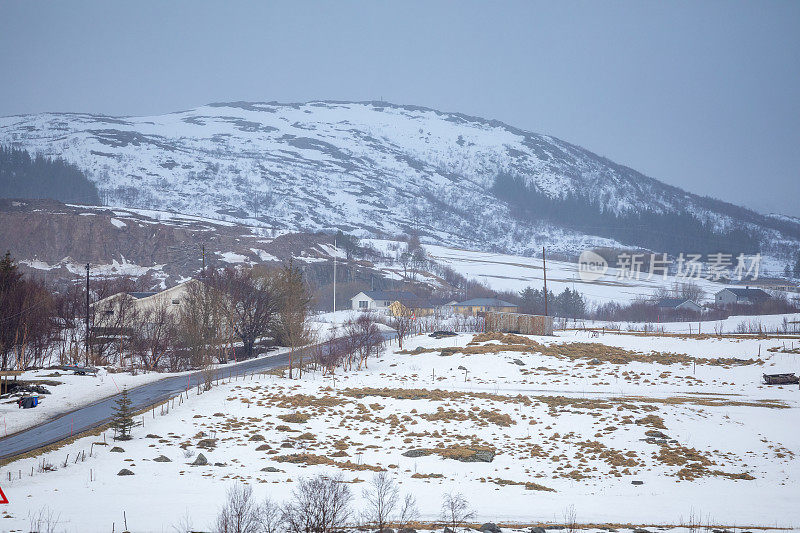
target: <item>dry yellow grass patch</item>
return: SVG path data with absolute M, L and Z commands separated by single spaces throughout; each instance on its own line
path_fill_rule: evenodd
M 480 399 L 508 403 L 517 403 L 528 406 L 533 403 L 529 397 L 523 395 L 509 396 L 497 394 L 478 392 L 449 391 L 438 389 L 404 389 L 363 387 L 361 388 L 348 388 L 341 391 L 342 395 L 361 399 L 370 396 L 408 400 L 446 401 Z
M 452 355 L 453 353 L 476 354 L 497 353 L 507 351 L 525 353 L 533 352 L 564 359 L 587 359 L 616 364 L 624 364 L 635 362 L 657 363 L 667 365 L 678 363 L 686 365 L 693 363 L 720 366 L 747 365 L 761 363 L 757 358 L 744 360 L 729 358 L 696 358 L 684 354 L 653 351 L 649 353 L 642 353 L 597 343 L 570 343 L 545 345 L 522 335 L 498 333 L 482 333 L 474 336 L 471 342 L 465 347 L 449 347 L 438 349 L 419 348 L 410 353 L 422 353 L 438 351 L 443 355 Z
M 531 482 L 525 482 L 508 480 L 500 478 L 488 478 L 484 480 L 502 486 L 524 486 L 526 490 L 532 490 L 543 491 L 556 492 L 556 490 L 537 483 Z
M 283 421 L 289 423 L 303 423 L 307 422 L 310 417 L 308 413 L 295 412 L 287 414 L 279 415 L 278 414 L 278 418 Z
M 362 471 L 368 470 L 377 472 L 381 471 L 385 471 L 385 469 L 377 466 L 365 464 L 357 464 L 350 461 L 340 462 L 335 461 L 329 457 L 306 453 L 294 454 L 273 457 L 276 462 L 286 462 L 296 464 L 317 465 L 321 464 L 334 466 L 345 470 Z

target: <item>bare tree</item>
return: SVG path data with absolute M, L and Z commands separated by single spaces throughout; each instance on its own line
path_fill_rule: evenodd
M 226 502 L 217 517 L 215 527 L 216 533 L 260 533 L 260 517 L 259 507 L 252 495 L 252 486 L 238 483 L 228 489 Z
M 419 511 L 416 502 L 416 498 L 411 494 L 406 494 L 406 495 L 401 506 L 397 521 L 398 530 L 406 528 L 413 522 L 419 519 Z
M 462 528 L 467 521 L 474 519 L 475 516 L 463 494 L 459 493 L 448 493 L 443 496 L 441 511 L 441 519 L 455 532 Z
M 290 262 L 282 268 L 276 280 L 281 297 L 279 316 L 279 324 L 280 339 L 283 344 L 288 344 L 290 348 L 289 373 L 291 379 L 296 353 L 296 349 L 310 342 L 312 337 L 312 331 L 308 322 L 311 305 L 311 295 L 301 270 Z M 302 377 L 302 359 L 297 366 L 299 376 Z
M 266 498 L 260 505 L 258 519 L 260 533 L 277 533 L 282 530 L 282 523 L 281 508 L 273 500 Z
M 22 276 L 16 263 L 8 252 L 0 261 L 0 371 L 12 368 L 23 369 L 41 356 L 47 347 L 55 329 L 54 324 L 54 303 L 51 295 L 42 282 Z
M 675 283 L 675 293 L 677 297 L 690 300 L 700 304 L 705 297 L 706 293 L 702 287 L 696 283 L 689 281 L 690 282 Z
M 363 491 L 363 496 L 366 502 L 367 507 L 363 515 L 366 522 L 375 526 L 379 532 L 382 532 L 389 521 L 392 514 L 394 513 L 399 501 L 399 491 L 397 485 L 386 471 L 382 471 L 374 475 L 369 485 Z
M 224 342 L 224 333 L 227 317 L 225 311 L 223 294 L 201 280 L 187 284 L 186 292 L 182 298 L 180 309 L 177 318 L 178 334 L 181 346 L 189 352 L 189 365 L 194 368 L 206 368 L 211 364 L 214 354 L 220 352 L 220 347 Z
M 175 318 L 169 309 L 169 302 L 165 299 L 161 299 L 151 308 L 138 313 L 132 329 L 131 348 L 140 361 L 144 369 L 151 370 L 158 370 L 159 366 L 168 354 L 174 355 L 176 333 Z M 180 370 L 182 366 L 181 362 L 173 357 L 168 357 L 170 370 Z
M 396 330 L 399 345 L 399 349 L 403 349 L 403 340 L 410 334 L 413 324 L 413 317 L 402 314 L 391 319 L 391 327 Z
M 574 533 L 577 529 L 577 524 L 576 513 L 574 504 L 571 504 L 563 511 L 564 525 L 568 533 Z
M 30 531 L 40 533 L 55 533 L 61 524 L 61 515 L 55 513 L 52 509 L 45 505 L 35 514 L 29 511 L 28 515 L 30 527 Z
M 412 256 L 408 251 L 404 251 L 399 255 L 398 260 L 403 268 L 403 279 L 408 279 L 408 274 L 409 268 L 412 264 Z
M 233 268 L 229 267 L 220 272 L 211 272 L 207 277 L 211 286 L 225 294 L 230 325 L 234 333 L 243 342 L 245 358 L 252 357 L 256 340 L 274 332 L 276 327 L 280 300 L 278 291 L 274 288 L 274 279 L 268 275 L 259 275 L 250 268 Z
M 362 363 L 366 369 L 368 356 L 374 351 L 377 352 L 380 348 L 383 342 L 383 337 L 374 319 L 368 314 L 364 313 L 359 315 L 356 320 L 345 323 L 345 343 L 347 344 L 350 355 L 357 360 L 358 369 L 360 370 Z
M 322 475 L 307 479 L 301 478 L 292 493 L 292 497 L 285 505 L 282 512 L 282 519 L 286 530 L 290 533 L 326 533 L 342 527 L 350 517 L 350 507 L 352 496 L 350 489 L 344 481 L 341 472 L 331 479 Z

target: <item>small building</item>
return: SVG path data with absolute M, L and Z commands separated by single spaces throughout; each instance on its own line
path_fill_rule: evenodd
M 702 311 L 702 307 L 690 299 L 680 298 L 669 298 L 660 300 L 657 304 L 658 309 L 681 311 L 688 311 L 698 313 Z
M 488 311 L 515 313 L 518 311 L 518 305 L 495 298 L 474 298 L 465 301 L 456 303 L 452 307 L 454 313 L 474 316 L 478 313 L 484 313 Z
M 791 281 L 781 278 L 762 277 L 757 279 L 752 279 L 746 280 L 736 283 L 736 286 L 740 287 L 753 288 L 765 290 L 771 290 L 789 292 L 800 292 L 800 289 L 797 284 Z
M 730 287 L 718 291 L 715 295 L 715 304 L 718 306 L 724 306 L 737 304 L 742 305 L 749 305 L 761 302 L 770 299 L 770 295 L 761 289 L 748 287 L 742 288 Z
M 553 316 L 548 316 L 488 311 L 485 315 L 485 332 L 497 332 L 512 333 L 528 335 L 553 335 Z
M 428 301 L 421 299 L 417 299 L 413 300 L 404 300 L 402 303 L 400 300 L 396 300 L 389 305 L 389 312 L 393 317 L 404 316 L 422 317 L 434 315 L 436 307 Z
M 418 299 L 416 295 L 408 291 L 362 291 L 351 298 L 352 310 L 370 311 L 368 310 L 383 311 L 388 310 L 392 303 L 396 301 L 402 302 L 409 301 L 414 301 Z

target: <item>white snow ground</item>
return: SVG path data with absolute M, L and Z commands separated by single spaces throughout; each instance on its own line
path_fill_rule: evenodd
M 195 392 L 164 416 L 147 414 L 133 441 L 118 443 L 125 451 L 117 454 L 95 444 L 92 458 L 63 467 L 64 458 L 89 449 L 101 437 L 86 437 L 44 456 L 57 470 L 38 473 L 41 457 L 20 460 L 0 468 L 0 485 L 10 499 L 0 529 L 26 529 L 29 515 L 47 506 L 59 515 L 66 531 L 104 531 L 121 526 L 124 510 L 130 531 L 167 531 L 187 513 L 196 528 L 208 530 L 229 486 L 238 480 L 252 484 L 256 495 L 285 501 L 298 477 L 342 471 L 360 503 L 362 483 L 374 473 L 369 468 L 388 469 L 404 492 L 414 493 L 424 520 L 436 520 L 443 492 L 463 492 L 477 513 L 476 522 L 559 522 L 572 504 L 581 523 L 679 524 L 693 514 L 703 516 L 703 523 L 742 527 L 763 526 L 800 527 L 797 504 L 800 443 L 797 386 L 762 386 L 762 372 L 799 371 L 799 355 L 783 352 L 784 339 L 706 339 L 608 334 L 595 339 L 583 331 L 568 331 L 551 338 L 533 337 L 524 350 L 487 341 L 468 347 L 473 335 L 440 340 L 417 336 L 405 344 L 412 354 L 398 354 L 396 347 L 363 370 L 326 377 L 314 371 L 295 381 L 272 375 L 223 384 L 198 397 Z M 492 462 L 462 462 L 441 456 L 443 449 L 458 446 L 489 446 L 498 452 Z M 209 466 L 191 466 L 185 451 L 207 455 Z M 496 353 L 455 353 L 441 357 L 440 348 L 455 346 L 473 352 L 500 350 Z M 661 431 L 671 439 L 662 443 L 643 441 L 649 431 Z M 406 457 L 402 453 L 419 447 L 441 452 L 421 457 Z M 747 364 L 713 364 L 713 358 L 745 358 Z M 212 450 L 197 447 L 202 438 L 217 439 Z M 122 467 L 134 471 L 134 476 L 116 477 Z M 153 462 L 162 453 L 173 462 Z M 308 417 L 280 419 L 297 412 Z M 536 490 L 535 483 L 556 491 Z

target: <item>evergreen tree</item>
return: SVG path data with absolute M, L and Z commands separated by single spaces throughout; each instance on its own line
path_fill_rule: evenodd
M 100 204 L 99 194 L 96 187 L 79 168 L 60 158 L 50 158 L 39 155 L 33 156 L 25 150 L 0 146 L 0 198 L 48 198 L 64 202 L 96 205 Z
M 795 278 L 800 278 L 800 252 L 798 252 L 795 258 L 795 262 L 793 268 L 793 273 Z
M 127 388 L 124 388 L 119 398 L 117 398 L 112 421 L 110 426 L 115 432 L 115 440 L 131 440 L 131 431 L 134 425 L 133 416 L 133 411 L 131 407 L 131 401 L 127 393 Z

